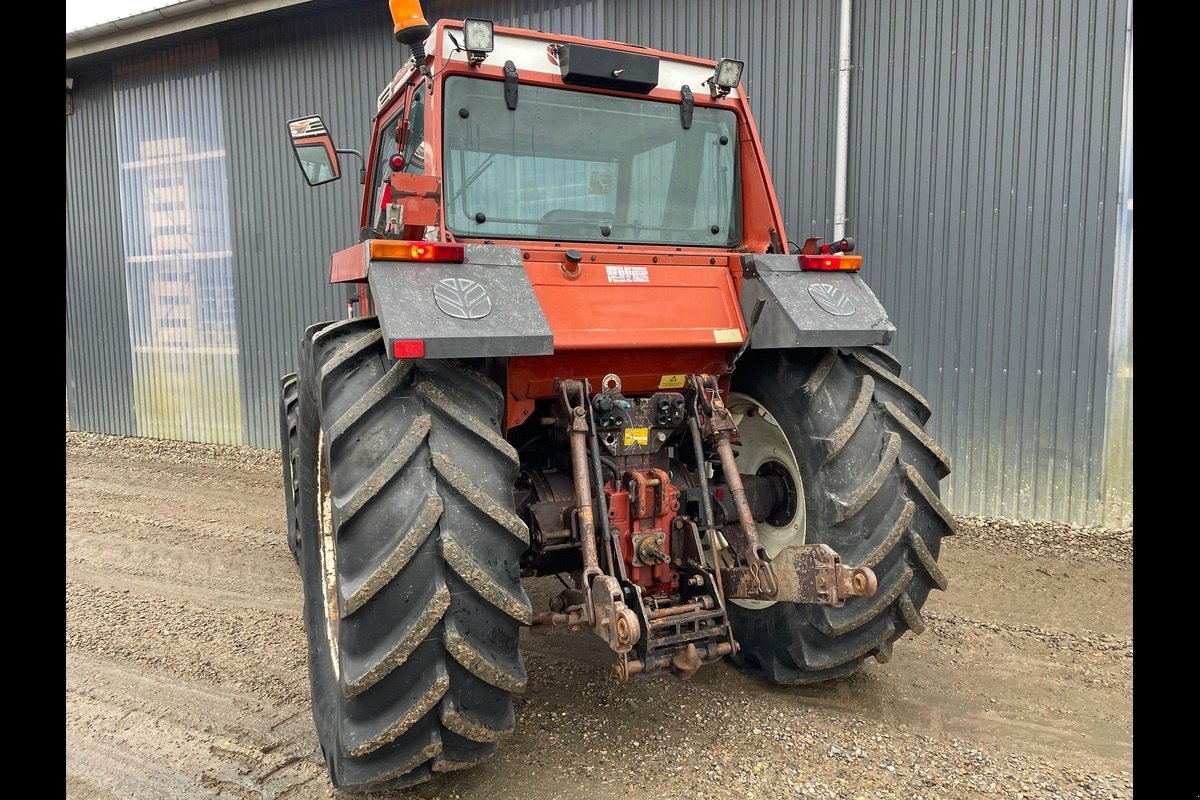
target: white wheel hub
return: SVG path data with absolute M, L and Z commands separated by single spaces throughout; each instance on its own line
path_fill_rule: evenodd
M 782 428 L 762 403 L 748 395 L 735 392 L 730 394 L 726 404 L 737 426 L 741 442 L 736 458 L 739 473 L 745 475 L 777 474 L 786 476 L 785 480 L 795 489 L 794 511 L 788 519 L 756 523 L 758 537 L 773 560 L 785 547 L 805 544 L 806 524 L 802 482 L 797 460 Z M 748 608 L 759 609 L 772 605 L 777 601 L 763 601 L 744 599 L 733 599 L 729 601 Z M 720 541 L 723 563 L 733 565 L 733 557 Z

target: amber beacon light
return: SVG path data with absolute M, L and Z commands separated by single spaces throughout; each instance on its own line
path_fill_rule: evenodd
M 394 36 L 399 43 L 411 46 L 423 42 L 431 32 L 431 28 L 423 13 L 418 0 L 389 0 L 390 11 L 394 24 Z

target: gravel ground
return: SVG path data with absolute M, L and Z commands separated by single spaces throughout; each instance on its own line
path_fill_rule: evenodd
M 517 699 L 518 727 L 491 760 L 387 797 L 436 798 L 791 798 L 945 800 L 964 798 L 1132 798 L 1132 529 L 1100 529 L 979 517 L 959 517 L 960 534 L 945 541 L 940 562 L 952 582 L 949 591 L 932 595 L 925 608 L 926 632 L 900 641 L 889 663 L 870 662 L 852 676 L 818 686 L 778 687 L 720 664 L 704 667 L 690 683 L 658 675 L 619 685 L 610 674 L 611 655 L 597 638 L 584 634 L 526 635 L 523 648 L 530 677 L 528 691 Z M 329 786 L 311 729 L 298 574 L 286 548 L 277 452 L 70 432 L 67 436 L 67 796 L 73 798 L 346 797 Z M 538 579 L 527 586 L 537 609 L 555 592 L 553 579 Z
M 998 551 L 1018 555 L 1060 559 L 1086 560 L 1132 566 L 1133 542 L 1133 529 L 1076 526 L 1064 523 L 1039 521 L 1021 521 L 1004 518 L 958 515 L 956 519 L 959 529 L 959 537 Z

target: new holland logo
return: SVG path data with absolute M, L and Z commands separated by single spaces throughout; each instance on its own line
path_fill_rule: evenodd
M 847 316 L 853 314 L 856 309 L 844 291 L 829 284 L 817 283 L 809 286 L 807 290 L 818 306 L 832 315 L 839 316 Z
M 472 280 L 463 278 L 445 278 L 438 281 L 433 288 L 434 299 L 437 305 L 444 313 L 453 318 L 467 320 L 481 319 L 489 314 L 492 308 L 492 304 L 484 286 Z

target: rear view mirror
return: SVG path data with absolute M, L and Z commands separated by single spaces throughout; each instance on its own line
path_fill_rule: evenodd
M 340 178 L 340 171 L 334 143 L 323 122 L 319 116 L 310 116 L 288 121 L 288 127 L 291 144 L 299 165 L 309 186 L 316 186 L 336 180 Z

